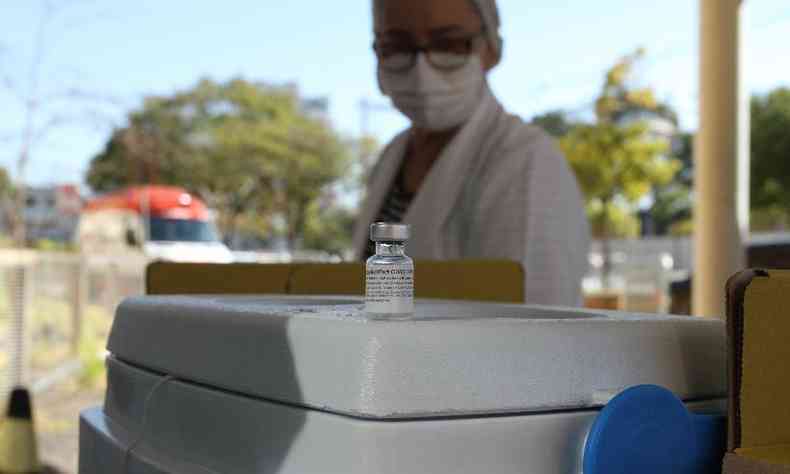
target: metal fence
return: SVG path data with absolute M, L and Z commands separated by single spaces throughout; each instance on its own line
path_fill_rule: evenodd
M 606 279 L 603 270 L 603 244 L 599 241 L 593 242 L 590 251 L 590 267 L 584 282 L 586 295 L 597 295 L 606 294 L 617 298 L 616 308 L 632 312 L 665 313 L 669 311 L 671 303 L 670 284 L 674 281 L 683 280 L 688 277 L 693 263 L 693 243 L 690 238 L 659 237 L 644 239 L 617 239 L 609 241 L 609 255 L 612 271 Z
M 693 267 L 693 243 L 690 237 L 656 237 L 654 238 L 632 239 L 612 239 L 609 244 L 615 265 L 626 264 L 630 261 L 660 261 L 663 256 L 670 256 L 672 260 L 672 269 L 688 271 Z M 591 248 L 591 255 L 600 255 L 602 251 L 602 245 L 600 241 L 593 241 Z
M 104 345 L 116 306 L 124 297 L 143 293 L 145 259 L 135 255 L 122 255 L 98 258 L 75 254 L 4 250 L 0 252 L 0 347 L 4 348 L 0 354 L 0 401 L 4 398 L 10 388 L 19 384 L 30 386 L 36 391 L 42 391 L 59 379 L 80 370 L 86 359 L 103 357 Z

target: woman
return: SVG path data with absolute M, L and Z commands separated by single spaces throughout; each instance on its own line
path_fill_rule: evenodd
M 576 305 L 581 303 L 580 282 L 587 268 L 589 231 L 578 186 L 566 161 L 551 139 L 542 131 L 505 112 L 489 88 L 486 75 L 501 61 L 502 49 L 496 0 L 374 0 L 375 44 L 380 89 L 413 124 L 386 147 L 370 179 L 368 196 L 355 233 L 355 247 L 362 258 L 370 253 L 367 227 L 374 221 L 403 222 L 413 225 L 408 254 L 417 259 L 451 260 L 460 259 L 506 259 L 522 262 L 525 270 L 526 299 L 529 304 Z

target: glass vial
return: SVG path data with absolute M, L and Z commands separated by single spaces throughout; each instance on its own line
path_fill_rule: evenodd
M 376 246 L 376 252 L 366 263 L 366 312 L 375 317 L 408 317 L 414 313 L 414 261 L 405 254 L 405 247 L 410 235 L 410 226 L 401 224 L 373 223 L 370 230 L 370 237 Z

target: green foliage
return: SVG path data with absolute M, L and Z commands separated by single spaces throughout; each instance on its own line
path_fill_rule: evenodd
M 634 238 L 639 236 L 640 230 L 640 222 L 628 208 L 613 202 L 608 204 L 606 208 L 601 201 L 596 200 L 588 203 L 586 207 L 591 226 L 593 237 L 597 239 L 616 238 Z
M 673 178 L 680 166 L 679 162 L 663 157 L 667 150 L 667 145 L 664 141 L 651 138 L 643 125 L 639 124 L 626 127 L 603 123 L 604 124 L 578 126 L 560 140 L 560 145 L 574 170 L 587 201 L 588 213 L 595 237 L 604 240 L 615 237 L 636 237 L 639 233 L 639 223 L 634 214 L 634 205 L 655 187 L 668 184 Z M 607 279 L 609 259 L 605 256 L 606 272 Z
M 694 165 L 694 142 L 695 134 L 685 132 L 679 134 L 676 138 L 676 142 L 674 153 L 675 158 L 681 163 L 681 168 L 676 179 L 678 182 L 690 187 L 693 185 Z
M 766 206 L 756 209 L 752 209 L 751 214 L 751 232 L 765 232 L 782 231 L 790 229 L 790 214 L 786 205 L 782 204 L 775 204 L 777 205 Z
M 648 124 L 640 118 L 655 116 L 676 123 L 677 119 L 669 107 L 658 102 L 651 88 L 637 87 L 632 83 L 633 70 L 646 53 L 641 49 L 617 62 L 606 74 L 602 92 L 595 102 L 596 124 L 573 124 L 555 112 L 540 117 L 535 121 L 560 136 L 560 144 L 577 176 L 588 203 L 588 212 L 597 237 L 604 238 L 615 236 L 634 235 L 634 228 L 638 228 L 633 212 L 637 202 L 652 192 L 668 214 L 676 208 L 684 205 L 676 199 L 683 192 L 674 190 L 674 179 L 684 162 L 668 158 L 670 142 L 667 138 L 652 134 Z M 669 192 L 665 197 L 660 194 L 662 190 Z
M 652 89 L 634 87 L 631 78 L 635 66 L 645 53 L 641 49 L 616 63 L 607 73 L 601 93 L 595 102 L 596 122 L 592 124 L 577 124 L 565 131 L 568 123 L 554 113 L 540 118 L 536 121 L 560 137 L 560 145 L 576 175 L 587 202 L 587 209 L 594 235 L 603 241 L 604 263 L 603 272 L 604 286 L 609 284 L 611 265 L 609 241 L 612 237 L 636 237 L 639 233 L 639 223 L 634 214 L 637 204 L 642 198 L 671 183 L 683 164 L 669 157 L 670 143 L 666 137 L 651 132 L 649 124 L 641 118 L 659 117 L 677 123 L 675 115 L 669 108 L 658 103 Z
M 99 306 L 89 305 L 83 319 L 83 326 L 78 348 L 78 355 L 82 365 L 82 370 L 79 382 L 83 388 L 103 388 L 106 378 L 105 347 L 113 317 Z
M 13 196 L 13 185 L 9 175 L 7 171 L 4 167 L 0 166 L 0 198 L 5 198 Z
M 60 242 L 48 239 L 41 239 L 33 242 L 32 248 L 36 250 L 47 252 L 76 252 L 77 250 L 76 246 L 70 242 Z
M 565 113 L 561 111 L 551 111 L 538 116 L 537 116 L 532 119 L 531 123 L 541 128 L 555 138 L 559 138 L 563 137 L 574 127 L 575 123 L 569 120 Z
M 687 235 L 691 233 L 693 209 L 692 195 L 694 166 L 693 161 L 693 134 L 687 133 L 681 133 L 675 139 L 675 143 L 673 147 L 673 156 L 679 164 L 680 168 L 674 179 L 667 186 L 656 185 L 653 195 L 654 202 L 650 210 L 650 215 L 653 221 L 657 235 Z
M 376 159 L 379 155 L 381 146 L 376 138 L 372 136 L 364 136 L 357 140 L 354 145 L 357 154 L 360 158 L 359 163 L 353 168 L 348 180 L 345 184 L 349 192 L 359 192 L 364 191 L 371 173 L 374 168 Z
M 645 51 L 641 49 L 623 58 L 607 71 L 602 92 L 596 102 L 596 117 L 600 123 L 616 123 L 620 117 L 633 110 L 655 110 L 658 105 L 652 90 L 648 88 L 636 88 L 630 87 L 629 80 L 632 76 L 636 63 L 644 57 Z
M 687 237 L 692 235 L 694 227 L 693 223 L 693 219 L 689 218 L 674 222 L 669 229 L 669 235 L 676 237 Z
M 561 140 L 560 144 L 576 174 L 583 191 L 588 201 L 598 200 L 604 203 L 612 203 L 618 197 L 633 205 L 650 192 L 653 186 L 669 184 L 680 166 L 677 161 L 661 157 L 667 152 L 667 145 L 664 141 L 650 138 L 644 125 L 618 126 L 606 123 L 602 124 L 578 126 Z
M 691 187 L 683 183 L 675 181 L 666 186 L 657 187 L 654 196 L 654 203 L 650 210 L 650 214 L 653 220 L 658 235 L 672 234 L 674 226 L 691 218 L 693 210 L 693 205 L 691 199 Z
M 790 218 L 790 89 L 781 88 L 761 97 L 753 97 L 751 104 L 751 160 L 752 164 L 751 189 L 751 204 L 756 227 L 765 230 L 783 226 Z
M 304 243 L 307 248 L 322 251 L 342 257 L 344 252 L 352 246 L 351 239 L 356 216 L 352 211 L 339 207 L 328 208 L 317 205 L 312 205 L 309 211 L 309 218 L 304 238 Z
M 4 167 L 0 166 L 0 220 L 6 229 L 12 229 L 16 221 L 17 215 L 15 211 L 16 205 L 14 201 L 16 195 L 13 183 L 7 171 Z M 0 239 L 0 247 L 13 246 L 13 240 L 9 240 L 3 235 Z
M 103 152 L 93 159 L 86 181 L 96 191 L 108 191 L 132 184 L 164 183 L 183 186 L 198 194 L 220 213 L 220 225 L 225 234 L 234 234 L 237 223 L 263 217 L 265 222 L 273 214 L 285 215 L 289 241 L 295 243 L 304 233 L 309 208 L 319 197 L 326 187 L 344 176 L 350 164 L 349 147 L 328 124 L 303 112 L 299 98 L 289 89 L 278 89 L 242 80 L 233 80 L 223 85 L 204 79 L 195 88 L 167 97 L 152 97 L 146 100 L 143 108 L 129 116 L 129 126 L 115 133 Z
M 601 94 L 595 102 L 596 117 L 599 123 L 618 123 L 634 112 L 648 112 L 669 120 L 674 124 L 678 123 L 677 115 L 671 107 L 658 101 L 653 90 L 648 87 L 638 87 L 632 81 L 635 69 L 647 52 L 643 49 L 639 49 L 632 53 L 622 58 L 606 73 L 604 85 Z

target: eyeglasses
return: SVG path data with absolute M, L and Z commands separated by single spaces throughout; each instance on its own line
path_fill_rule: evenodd
M 448 38 L 433 41 L 423 46 L 384 40 L 375 42 L 373 47 L 382 68 L 390 72 L 399 73 L 406 72 L 416 65 L 418 54 L 424 53 L 429 63 L 440 70 L 456 70 L 466 65 L 472 55 L 476 50 L 483 33 L 482 32 L 464 37 Z

